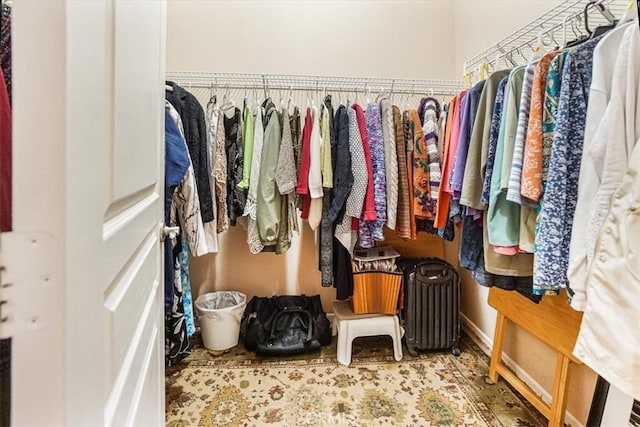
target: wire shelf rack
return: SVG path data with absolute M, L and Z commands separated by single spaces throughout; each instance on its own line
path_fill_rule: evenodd
M 512 64 L 522 64 L 527 62 L 527 54 L 532 53 L 534 49 L 542 43 L 548 46 L 562 46 L 569 40 L 576 38 L 579 33 L 584 31 L 584 16 L 585 8 L 589 2 L 585 0 L 564 0 L 546 13 L 469 59 L 464 64 L 463 72 L 465 76 L 471 75 L 483 66 L 494 68 L 502 60 L 507 59 Z M 591 29 L 610 22 L 614 19 L 620 19 L 629 7 L 635 7 L 635 3 L 627 0 L 600 0 L 587 9 L 588 24 Z

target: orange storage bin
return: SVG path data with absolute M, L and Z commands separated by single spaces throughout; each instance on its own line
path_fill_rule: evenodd
M 354 290 L 352 300 L 353 312 L 356 314 L 387 314 L 391 315 L 396 314 L 400 292 L 402 284 L 402 273 L 375 271 L 368 271 L 366 272 L 357 272 L 353 274 L 354 284 Z

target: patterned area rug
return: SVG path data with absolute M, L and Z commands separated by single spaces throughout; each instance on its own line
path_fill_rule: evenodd
M 320 352 L 287 359 L 260 358 L 246 351 L 241 345 L 224 354 L 216 354 L 205 349 L 198 342 L 194 342 L 194 352 L 183 363 L 167 369 L 166 390 L 166 418 L 168 427 L 257 426 L 520 426 L 546 426 L 546 419 L 502 381 L 494 385 L 487 383 L 488 359 L 470 339 L 464 339 L 461 346 L 462 355 L 457 358 L 448 353 L 423 353 L 414 358 L 405 352 L 402 362 L 395 362 L 392 357 L 391 340 L 385 337 L 361 338 L 354 341 L 352 364 L 347 367 L 338 364 L 335 358 L 335 336 L 334 343 Z

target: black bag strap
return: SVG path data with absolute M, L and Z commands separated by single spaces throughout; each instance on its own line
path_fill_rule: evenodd
M 280 310 L 284 310 L 296 308 L 303 310 L 307 310 L 309 303 L 309 297 L 303 296 L 274 296 L 272 300 L 274 305 Z
M 313 320 L 311 312 L 307 310 L 302 309 L 295 307 L 292 308 L 285 308 L 281 311 L 277 313 L 271 325 L 270 338 L 271 339 L 275 338 L 275 329 L 278 321 L 280 317 L 287 315 L 291 313 L 297 313 L 306 314 L 309 320 L 308 325 L 307 343 L 313 340 Z

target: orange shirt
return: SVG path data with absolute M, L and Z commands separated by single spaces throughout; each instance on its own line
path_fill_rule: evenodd
M 536 204 L 542 193 L 543 140 L 542 123 L 543 125 L 543 108 L 546 90 L 546 81 L 550 64 L 553 59 L 560 51 L 553 51 L 541 57 L 535 69 L 534 79 L 532 87 L 530 113 L 524 152 L 521 186 L 521 195 L 531 204 Z

